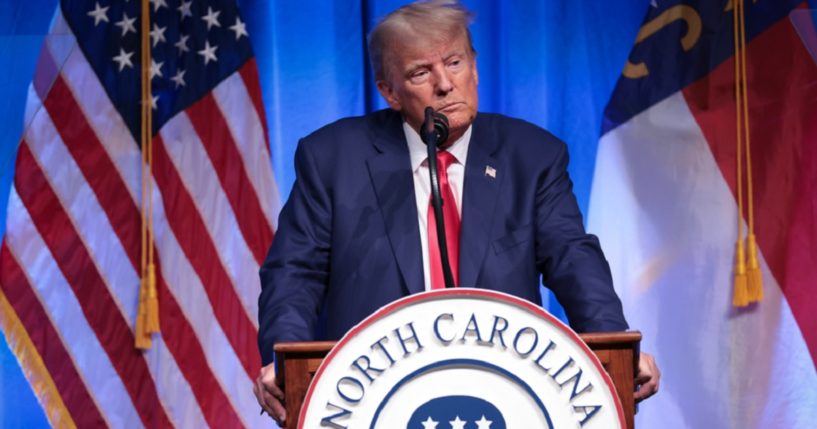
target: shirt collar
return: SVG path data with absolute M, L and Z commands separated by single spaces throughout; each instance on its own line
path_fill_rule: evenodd
M 410 154 L 412 171 L 415 172 L 423 165 L 427 158 L 427 147 L 422 141 L 418 133 L 405 121 L 403 121 L 403 128 Z M 463 135 L 445 150 L 449 152 L 456 159 L 459 164 L 465 165 L 472 132 L 472 125 L 469 126 Z

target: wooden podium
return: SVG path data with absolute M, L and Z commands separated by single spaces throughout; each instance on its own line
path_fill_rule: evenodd
M 623 407 L 626 424 L 629 429 L 634 429 L 634 377 L 637 368 L 641 336 L 640 332 L 615 332 L 605 333 L 579 334 L 581 338 L 598 357 L 614 383 Z M 282 343 L 275 345 L 277 382 L 285 392 L 286 400 L 287 422 L 286 428 L 291 429 L 296 428 L 302 403 L 309 385 L 321 362 L 336 342 L 326 341 L 324 342 L 308 342 Z

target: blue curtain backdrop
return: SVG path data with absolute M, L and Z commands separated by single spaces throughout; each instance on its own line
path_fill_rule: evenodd
M 519 117 L 543 126 L 568 143 L 571 155 L 570 171 L 581 208 L 586 212 L 603 109 L 621 70 L 651 0 L 596 0 L 482 1 L 463 1 L 477 15 L 472 30 L 478 55 L 480 110 Z M 293 157 L 297 139 L 317 128 L 344 116 L 359 115 L 385 106 L 374 88 L 365 52 L 365 35 L 376 20 L 406 1 L 390 0 L 331 1 L 306 0 L 296 1 L 238 0 L 257 56 L 270 134 L 273 166 L 282 197 L 286 198 L 294 180 Z M 0 0 L 0 111 L 0 237 L 5 229 L 5 212 L 17 146 L 21 135 L 25 99 L 39 50 L 58 0 Z M 4 339 L 0 334 L 0 428 L 49 426 Z

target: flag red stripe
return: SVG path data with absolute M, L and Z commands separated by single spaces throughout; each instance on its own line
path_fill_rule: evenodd
M 188 260 L 200 278 L 215 314 L 227 338 L 241 361 L 248 376 L 253 379 L 260 365 L 260 358 L 256 350 L 255 339 L 257 331 L 247 315 L 219 258 L 217 250 L 195 205 L 188 191 L 184 186 L 164 146 L 164 142 L 158 134 L 154 139 L 154 176 L 161 191 L 168 222 Z
M 150 427 L 171 427 L 170 421 L 159 401 L 156 389 L 143 356 L 133 347 L 134 337 L 127 323 L 106 286 L 92 259 L 73 226 L 71 221 L 26 144 L 22 144 L 19 150 L 15 186 L 35 225 L 73 291 L 91 328 L 96 335 L 123 383 L 144 425 Z
M 239 73 L 245 84 L 245 86 L 257 113 L 263 128 L 265 141 L 264 148 L 269 155 L 269 134 L 265 115 L 265 111 L 261 94 L 261 88 L 255 56 L 239 69 Z
M 817 276 L 817 247 L 816 236 L 817 212 L 817 144 L 817 68 L 802 45 L 788 19 L 784 19 L 747 44 L 747 68 L 749 87 L 752 163 L 755 202 L 755 228 L 759 246 L 793 313 L 814 362 L 817 367 L 817 294 L 814 287 Z M 736 196 L 736 171 L 734 79 L 734 60 L 730 59 L 706 77 L 685 89 L 684 93 L 691 110 L 702 129 L 718 164 L 732 192 Z M 744 218 L 748 219 L 748 212 L 744 212 Z
M 139 209 L 129 197 L 128 189 L 86 119 L 63 78 L 59 77 L 45 102 L 49 112 L 60 112 L 51 117 L 63 139 L 72 138 L 66 146 L 81 169 L 86 180 L 94 191 L 100 204 L 106 212 L 113 228 L 120 240 L 134 270 L 138 273 L 140 269 L 140 245 L 137 234 L 141 219 Z M 192 328 L 171 293 L 161 295 L 160 303 L 162 336 L 170 351 L 176 358 L 176 363 L 190 385 L 204 412 L 205 419 L 215 427 L 225 427 L 218 422 L 227 422 L 229 426 L 240 423 L 233 407 L 224 407 L 224 392 L 219 386 L 203 355 L 198 355 L 201 351 Z M 204 407 L 210 401 L 220 402 L 219 406 Z M 158 287 L 166 288 L 162 280 Z M 51 99 L 59 96 L 60 102 Z
M 127 187 L 87 120 L 81 108 L 61 74 L 56 80 L 44 103 L 57 130 L 89 185 L 93 190 L 113 227 L 126 253 L 130 255 L 134 268 L 139 272 L 137 261 L 141 244 L 139 235 L 141 222 L 140 212 L 133 200 L 128 198 L 129 194 Z
M 246 242 L 259 265 L 263 262 L 272 239 L 272 231 L 267 221 L 251 182 L 248 176 L 240 153 L 212 93 L 209 93 L 187 109 L 188 115 L 214 167 L 237 220 L 238 225 Z
M 160 306 L 160 321 L 162 338 L 173 356 L 194 394 L 208 424 L 214 428 L 230 428 L 241 427 L 242 423 L 218 382 L 209 368 L 205 358 L 205 353 L 197 339 L 193 329 L 172 294 L 168 292 L 167 286 L 161 274 L 161 267 L 157 259 L 157 283 Z
M 106 423 L 78 372 L 60 337 L 20 266 L 8 248 L 7 242 L 3 242 L 0 255 L 0 286 L 17 314 L 29 337 L 37 350 L 53 380 L 62 400 L 78 427 L 104 427 Z

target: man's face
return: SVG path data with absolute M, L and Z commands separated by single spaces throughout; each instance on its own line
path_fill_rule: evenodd
M 450 129 L 448 143 L 453 142 L 462 135 L 475 118 L 477 111 L 478 98 L 477 91 L 478 77 L 474 55 L 470 50 L 466 35 L 464 34 L 450 42 L 429 46 L 423 49 L 415 45 L 397 44 L 384 57 L 386 62 L 384 66 L 385 78 L 377 82 L 377 87 L 392 109 L 401 112 L 410 126 L 419 132 L 424 119 L 425 107 L 430 106 L 448 117 Z

